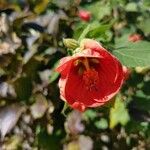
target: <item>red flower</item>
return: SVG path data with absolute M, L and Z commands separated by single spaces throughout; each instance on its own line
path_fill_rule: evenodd
M 142 36 L 139 34 L 133 34 L 129 36 L 128 39 L 130 42 L 136 42 L 142 40 Z
M 88 11 L 84 10 L 80 10 L 78 16 L 79 16 L 81 20 L 88 22 L 89 21 L 91 17 L 91 13 Z
M 65 101 L 67 101 L 71 107 L 80 111 L 84 111 L 86 107 L 95 107 L 100 106 L 111 100 L 112 97 L 118 92 L 122 85 L 124 80 L 125 80 L 125 75 L 127 71 L 124 66 L 122 66 L 118 59 L 111 54 L 97 42 L 94 40 L 88 39 L 84 39 L 81 43 L 80 48 L 80 52 L 77 53 L 72 56 L 65 57 L 60 60 L 60 63 L 56 70 L 61 73 L 61 77 L 59 81 L 59 85 L 61 98 Z

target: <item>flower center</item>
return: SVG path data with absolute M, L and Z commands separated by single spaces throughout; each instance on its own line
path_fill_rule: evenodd
M 96 69 L 91 69 L 89 70 L 85 70 L 83 74 L 83 80 L 87 90 L 91 91 L 95 90 L 93 91 L 97 91 L 98 89 L 98 85 L 97 87 L 99 79 L 98 72 L 94 70 Z
M 86 58 L 82 59 L 80 59 L 75 61 L 74 65 L 77 66 L 79 66 L 78 70 L 78 74 L 81 75 L 82 75 L 82 79 L 87 90 L 90 91 L 98 91 L 98 87 L 99 77 L 98 72 L 93 68 L 95 67 L 91 65 L 94 64 L 98 64 L 99 62 L 100 61 L 94 58 L 90 59 Z

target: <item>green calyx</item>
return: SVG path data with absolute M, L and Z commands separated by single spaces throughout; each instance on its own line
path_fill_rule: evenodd
M 63 39 L 63 42 L 65 46 L 69 49 L 74 50 L 79 47 L 79 45 L 77 41 L 73 39 L 67 38 L 68 39 Z

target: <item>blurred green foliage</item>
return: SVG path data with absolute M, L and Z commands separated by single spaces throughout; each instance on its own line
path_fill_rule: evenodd
M 0 3 L 0 136 L 0 149 L 8 150 L 12 149 L 35 150 L 55 150 L 59 149 L 70 150 L 113 150 L 125 150 L 129 149 L 138 150 L 146 150 L 150 149 L 150 58 L 150 0 L 53 0 L 1 0 Z M 67 55 L 67 51 L 63 43 L 63 38 L 73 38 L 79 41 L 84 38 L 90 38 L 95 39 L 116 56 L 122 63 L 130 68 L 130 75 L 119 94 L 108 105 L 93 109 L 88 109 L 82 114 L 64 106 L 64 102 L 59 97 L 59 90 L 57 85 L 59 74 L 54 71 L 59 59 Z M 78 17 L 78 12 L 83 9 L 87 10 L 91 12 L 91 18 L 89 22 L 85 22 Z M 128 41 L 128 36 L 138 32 L 142 37 L 142 41 L 133 43 Z

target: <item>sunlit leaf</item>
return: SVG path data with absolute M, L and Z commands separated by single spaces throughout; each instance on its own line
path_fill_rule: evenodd
M 40 0 L 39 3 L 37 3 L 34 9 L 34 11 L 38 14 L 43 13 L 41 12 L 45 11 L 45 8 L 46 10 L 48 3 L 51 1 L 49 0 Z
M 23 137 L 22 137 L 18 135 L 13 135 L 15 136 L 10 137 L 6 143 L 5 144 L 5 148 L 9 150 L 10 149 L 18 149 L 21 144 Z
M 126 11 L 133 12 L 137 12 L 138 10 L 137 4 L 135 2 L 131 2 L 127 4 L 126 7 Z
M 138 41 L 140 42 L 132 43 L 128 43 L 128 45 L 125 45 L 121 47 L 115 48 L 117 49 L 113 51 L 113 54 L 125 65 L 129 67 L 145 66 L 149 66 L 150 64 L 150 43 L 145 41 Z
M 120 123 L 122 125 L 126 125 L 129 120 L 129 115 L 124 103 L 122 100 L 120 95 L 119 94 L 116 98 L 115 102 L 114 107 L 113 106 L 110 110 L 110 117 L 109 115 L 110 119 L 110 128 L 114 128 L 116 125 Z
M 38 119 L 42 117 L 45 113 L 48 107 L 48 104 L 46 98 L 41 94 L 37 94 L 35 97 L 35 103 L 30 107 L 31 113 L 34 119 Z
M 7 133 L 9 133 L 13 128 L 16 124 L 20 116 L 23 111 L 23 107 L 20 106 L 16 104 L 12 105 L 10 105 L 1 109 L 0 112 L 0 128 L 1 138 L 3 139 Z

